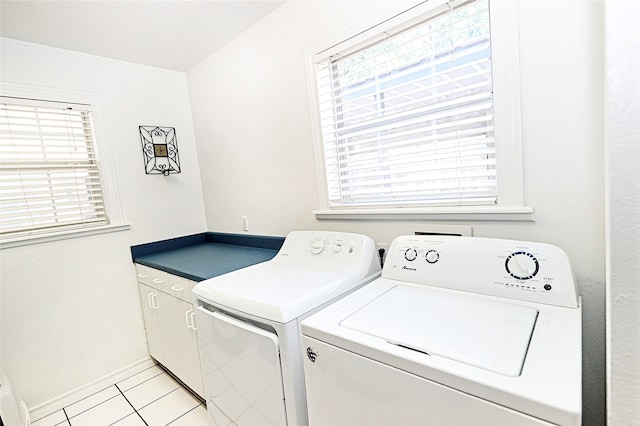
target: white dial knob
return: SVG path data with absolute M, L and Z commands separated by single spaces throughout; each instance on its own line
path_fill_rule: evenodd
M 425 258 L 427 262 L 432 264 L 437 262 L 439 259 L 439 253 L 435 250 L 430 250 L 426 253 Z
M 405 251 L 405 259 L 409 261 L 412 261 L 416 259 L 417 257 L 417 252 L 415 248 L 410 248 Z
M 311 247 L 311 252 L 315 255 L 317 255 L 321 253 L 324 249 L 324 241 L 321 239 L 317 239 L 312 242 Z
M 508 273 L 514 278 L 521 280 L 525 280 L 533 278 L 539 272 L 539 261 L 531 254 L 520 250 L 519 252 L 515 252 L 508 256 L 505 262 L 505 267 Z

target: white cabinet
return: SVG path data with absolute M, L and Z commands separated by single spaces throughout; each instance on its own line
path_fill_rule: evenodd
M 177 355 L 178 363 L 176 367 L 176 375 L 199 395 L 204 397 L 200 360 L 196 335 L 195 314 L 193 305 L 178 299 L 174 299 L 174 307 L 173 311 L 176 327 L 175 342 L 178 354 Z
M 165 363 L 163 353 L 161 339 L 161 333 L 159 315 L 159 306 L 157 300 L 157 296 L 159 292 L 155 289 L 139 282 L 139 287 L 145 326 L 149 354 L 159 362 L 163 364 Z
M 150 355 L 159 362 L 200 396 L 204 397 L 200 363 L 196 334 L 196 327 L 194 309 L 191 299 L 191 291 L 196 284 L 195 282 L 142 265 L 136 265 L 148 346 Z

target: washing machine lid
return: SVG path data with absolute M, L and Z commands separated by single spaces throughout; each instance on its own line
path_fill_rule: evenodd
M 395 286 L 340 322 L 341 326 L 383 339 L 390 344 L 456 361 L 509 376 L 520 376 L 539 311 L 530 307 L 469 296 L 429 291 L 423 287 Z
M 283 324 L 287 323 L 364 284 L 366 280 L 341 271 L 295 266 L 271 261 L 262 263 L 203 281 L 194 287 L 193 293 L 195 297 L 208 303 Z

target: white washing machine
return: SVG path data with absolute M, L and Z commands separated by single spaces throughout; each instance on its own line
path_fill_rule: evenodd
M 380 264 L 373 240 L 363 235 L 347 233 L 318 231 L 298 231 L 289 233 L 277 255 L 269 261 L 200 282 L 193 290 L 196 312 L 197 336 L 200 353 L 206 403 L 211 425 L 302 425 L 307 423 L 306 399 L 304 392 L 303 358 L 300 337 L 300 321 L 321 308 L 380 276 Z
M 304 368 L 310 425 L 574 425 L 581 425 L 581 305 L 566 253 L 555 246 L 537 243 L 469 237 L 400 236 L 390 246 L 381 277 L 302 322 L 303 343 L 306 353 Z

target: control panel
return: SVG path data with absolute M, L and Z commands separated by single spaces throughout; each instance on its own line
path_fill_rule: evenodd
M 322 236 L 310 239 L 310 251 L 314 256 L 326 255 L 329 253 L 339 254 L 346 246 L 347 253 L 352 253 L 355 251 L 354 242 L 348 240 L 343 238 L 337 237 L 332 241 L 331 237 Z
M 382 276 L 389 279 L 489 295 L 574 308 L 578 306 L 578 295 L 570 264 L 566 254 L 559 247 L 542 243 L 474 237 L 442 236 L 400 236 L 393 241 L 388 250 Z
M 279 252 L 273 260 L 290 264 L 295 266 L 319 268 L 327 270 L 346 271 L 350 273 L 361 273 L 366 277 L 380 272 L 380 262 L 374 241 L 365 235 L 359 234 L 329 231 L 293 231 L 288 234 Z

